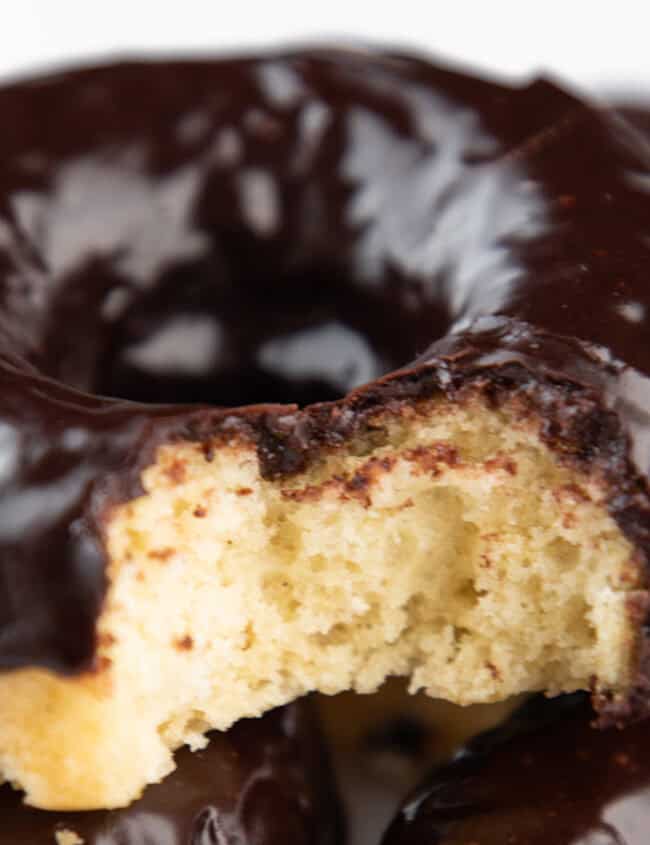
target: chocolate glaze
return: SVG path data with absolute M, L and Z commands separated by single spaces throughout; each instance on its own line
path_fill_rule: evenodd
M 340 845 L 342 838 L 339 812 L 329 766 L 310 709 L 302 702 L 269 712 L 263 718 L 242 720 L 226 733 L 213 732 L 207 749 L 195 752 L 184 749 L 177 754 L 177 769 L 161 783 L 149 787 L 141 798 L 126 809 L 77 813 L 51 812 L 29 808 L 20 803 L 20 795 L 8 786 L 0 788 L 0 842 L 5 843 L 40 843 L 54 845 L 56 831 L 71 830 L 82 838 L 85 845 L 267 845 L 286 843 L 305 845 Z
M 591 712 L 585 701 L 572 697 L 551 702 L 538 700 L 519 711 L 505 725 L 477 738 L 457 754 L 453 761 L 438 768 L 404 804 L 382 841 L 383 845 L 506 845 L 646 845 L 650 818 L 650 735 L 644 723 L 618 730 L 594 731 L 590 725 Z
M 301 471 L 323 447 L 337 444 L 366 426 L 369 414 L 439 393 L 455 401 L 477 390 L 496 403 L 515 397 L 542 418 L 542 437 L 566 459 L 601 477 L 609 487 L 610 512 L 636 547 L 645 587 L 650 556 L 650 360 L 649 312 L 650 149 L 642 133 L 612 111 L 589 104 L 545 79 L 516 88 L 448 71 L 416 58 L 368 52 L 321 50 L 220 61 L 135 62 L 66 73 L 7 86 L 0 93 L 4 127 L 0 143 L 0 432 L 3 444 L 0 497 L 0 668 L 36 664 L 67 672 L 89 667 L 95 651 L 94 626 L 105 588 L 101 522 L 112 502 L 136 491 L 138 471 L 160 439 L 236 434 L 256 442 L 262 471 L 268 478 Z M 608 719 L 644 714 L 649 696 L 650 649 L 641 644 L 636 684 L 626 701 L 597 701 Z M 247 401 L 308 403 L 347 394 L 346 399 L 306 407 L 265 405 L 234 410 L 131 404 L 97 397 L 236 406 Z M 641 588 L 629 605 L 641 629 L 648 626 L 648 593 Z

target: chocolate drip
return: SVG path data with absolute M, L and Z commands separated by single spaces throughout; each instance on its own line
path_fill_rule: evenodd
M 515 395 L 544 417 L 542 435 L 564 458 L 600 474 L 610 487 L 610 512 L 637 548 L 642 567 L 650 557 L 649 473 L 650 469 L 649 182 L 650 149 L 643 135 L 614 112 L 585 102 L 546 79 L 516 88 L 444 70 L 415 57 L 323 50 L 229 60 L 126 63 L 40 78 L 0 89 L 4 128 L 0 142 L 0 436 L 4 445 L 0 497 L 0 668 L 36 664 L 73 672 L 93 664 L 94 626 L 105 588 L 101 525 L 110 504 L 136 491 L 138 472 L 162 438 L 215 436 L 234 429 L 257 444 L 262 470 L 268 478 L 299 471 L 327 444 L 338 443 L 364 427 L 368 414 L 387 403 L 479 390 L 496 403 Z M 643 713 L 647 697 L 648 649 L 642 645 L 637 685 L 627 703 L 610 707 L 613 719 Z M 220 410 L 249 401 L 297 403 Z M 152 406 L 122 400 L 200 404 Z M 647 617 L 643 593 L 633 612 Z

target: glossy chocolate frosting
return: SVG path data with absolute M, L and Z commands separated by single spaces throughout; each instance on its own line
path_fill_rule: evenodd
M 298 845 L 340 845 L 342 839 L 339 810 L 328 763 L 312 713 L 303 701 L 271 712 L 258 719 L 241 720 L 226 733 L 213 732 L 206 750 L 191 752 L 186 748 L 177 753 L 177 769 L 161 783 L 150 786 L 139 800 L 127 808 L 118 810 L 66 813 L 37 810 L 20 804 L 20 795 L 8 786 L 0 788 L 0 843 L 55 845 L 55 834 L 71 830 L 87 845 L 278 845 L 283 842 Z
M 385 845 L 549 845 L 647 845 L 650 826 L 650 733 L 644 723 L 619 730 L 594 731 L 590 724 L 591 712 L 585 701 L 572 697 L 566 700 L 535 701 L 513 716 L 505 725 L 479 737 L 458 753 L 453 761 L 433 772 L 428 781 L 406 801 L 381 843 Z
M 111 503 L 136 491 L 138 472 L 162 438 L 215 436 L 233 430 L 257 443 L 262 472 L 269 478 L 301 470 L 322 447 L 348 438 L 379 407 L 442 393 L 452 400 L 480 390 L 494 404 L 514 396 L 543 417 L 542 437 L 567 460 L 603 477 L 609 488 L 611 513 L 636 547 L 644 573 L 650 556 L 650 315 L 650 149 L 641 132 L 611 110 L 593 106 L 544 78 L 517 88 L 446 70 L 416 58 L 361 51 L 319 50 L 215 61 L 131 62 L 39 78 L 0 89 L 0 413 L 0 668 L 36 664 L 71 672 L 93 665 L 94 627 L 106 587 L 100 525 Z M 615 719 L 641 714 L 648 699 L 649 649 L 642 646 L 634 689 L 626 703 L 599 702 Z M 642 626 L 648 619 L 648 593 L 640 590 L 630 611 Z M 124 400 L 199 404 L 197 408 L 129 403 Z M 248 402 L 296 403 L 221 410 Z

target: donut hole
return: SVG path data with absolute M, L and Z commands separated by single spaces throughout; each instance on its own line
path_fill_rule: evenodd
M 298 271 L 242 276 L 208 264 L 176 270 L 157 289 L 129 304 L 114 325 L 96 362 L 90 390 L 105 395 L 153 403 L 205 403 L 233 407 L 261 403 L 294 403 L 302 405 L 338 399 L 352 389 L 406 363 L 425 347 L 429 331 L 385 290 L 365 289 L 334 265 L 315 266 L 308 263 Z M 119 292 L 110 294 L 119 308 Z
M 368 87 L 365 70 L 353 53 L 343 61 L 321 57 L 306 67 L 286 61 L 291 75 L 302 80 L 289 100 L 276 97 L 262 66 L 220 64 L 204 77 L 190 65 L 162 70 L 156 86 L 127 66 L 107 79 L 100 68 L 81 83 L 82 96 L 51 99 L 56 91 L 34 88 L 24 116 L 11 131 L 19 154 L 14 197 L 20 261 L 32 263 L 33 288 L 16 297 L 36 337 L 24 341 L 24 353 L 49 376 L 89 393 L 154 403 L 205 403 L 232 407 L 262 403 L 308 404 L 340 398 L 352 388 L 408 363 L 444 334 L 465 304 L 464 294 L 452 302 L 445 288 L 461 233 L 452 181 L 493 148 L 462 109 L 421 102 L 422 86 L 392 63 L 379 69 L 380 88 Z M 52 158 L 25 169 L 23 153 L 43 147 L 41 124 L 31 114 L 50 114 Z M 469 244 L 457 273 L 468 291 L 477 267 L 477 249 Z M 500 241 L 510 232 L 498 214 L 494 230 L 476 237 L 482 263 L 484 239 Z M 510 278 L 510 256 L 500 247 L 489 258 Z M 110 93 L 117 78 L 129 89 L 129 97 Z M 74 144 L 66 131 L 56 144 L 57 131 L 74 125 Z M 495 187 L 482 181 L 479 194 L 492 196 Z M 436 117 L 436 124 L 417 118 L 419 111 Z M 521 214 L 508 212 L 508 221 L 519 221 Z M 394 73 L 400 86 L 387 83 Z

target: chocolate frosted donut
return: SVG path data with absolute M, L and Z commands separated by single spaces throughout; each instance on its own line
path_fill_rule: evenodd
M 171 770 L 173 748 L 310 691 L 375 690 L 388 675 L 409 675 L 411 686 L 462 704 L 502 700 L 521 691 L 591 689 L 603 724 L 648 714 L 648 600 L 650 412 L 648 313 L 649 149 L 642 135 L 618 116 L 541 79 L 518 88 L 481 80 L 405 56 L 323 50 L 241 59 L 118 64 L 11 84 L 0 92 L 0 414 L 0 774 L 26 790 L 28 803 L 57 810 L 123 806 Z
M 530 703 L 503 726 L 474 740 L 450 763 L 434 772 L 425 784 L 408 799 L 382 841 L 383 845 L 457 845 L 461 843 L 541 845 L 646 845 L 650 815 L 650 735 L 644 723 L 622 730 L 595 731 L 590 724 L 590 710 L 582 701 L 559 701 Z
M 184 749 L 177 754 L 177 769 L 164 781 L 147 789 L 142 798 L 126 809 L 80 813 L 47 812 L 22 806 L 19 794 L 7 786 L 0 788 L 0 840 L 4 843 L 23 843 L 51 845 L 191 845 L 275 845 L 286 842 L 301 845 L 341 845 L 340 817 L 329 768 L 312 715 L 303 702 L 269 712 L 261 719 L 243 720 L 226 733 L 211 733 L 206 749 L 194 752 Z

